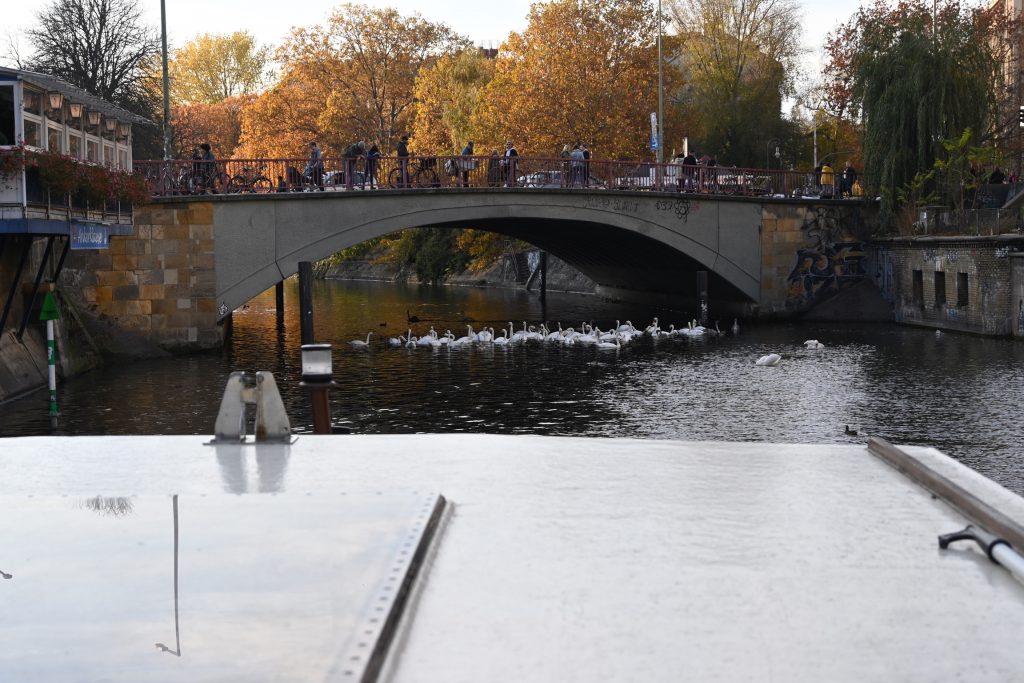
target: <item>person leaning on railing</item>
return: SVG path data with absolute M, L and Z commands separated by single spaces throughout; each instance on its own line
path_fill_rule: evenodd
M 408 135 L 403 135 L 400 140 L 396 148 L 396 154 L 401 172 L 400 177 L 399 187 L 408 187 L 408 166 L 409 160 L 408 139 Z

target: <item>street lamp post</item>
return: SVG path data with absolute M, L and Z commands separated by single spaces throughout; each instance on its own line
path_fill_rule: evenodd
M 658 5 L 658 45 L 658 101 L 657 144 L 656 157 L 659 167 L 663 161 L 663 149 L 664 144 L 663 131 L 663 64 L 662 41 L 662 2 L 659 0 Z

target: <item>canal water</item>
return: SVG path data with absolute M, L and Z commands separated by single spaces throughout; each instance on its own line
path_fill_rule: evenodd
M 544 320 L 567 327 L 591 321 L 603 329 L 626 319 L 643 328 L 657 314 L 664 328 L 685 325 L 689 313 L 606 302 L 594 297 L 551 294 L 543 309 L 537 295 L 509 290 L 320 281 L 313 287 L 316 340 L 334 344 L 335 388 L 330 399 L 335 422 L 359 433 L 471 432 L 641 438 L 855 444 L 874 434 L 899 444 L 933 445 L 1018 493 L 1024 494 L 1024 427 L 1020 415 L 1024 391 L 1024 343 L 893 326 L 824 323 L 756 324 L 741 320 L 738 336 L 729 333 L 733 319 L 721 320 L 722 337 L 654 340 L 647 336 L 617 351 L 534 342 L 505 348 L 490 345 L 451 350 L 388 348 L 385 341 L 412 328 L 417 335 L 432 327 L 463 336 L 467 328 L 537 325 Z M 0 435 L 81 434 L 211 434 L 225 380 L 232 369 L 273 371 L 296 431 L 312 430 L 306 392 L 298 386 L 300 370 L 297 286 L 294 279 L 286 284 L 286 309 L 282 320 L 276 314 L 272 289 L 234 315 L 234 337 L 222 353 L 109 365 L 63 384 L 59 390 L 62 415 L 55 430 L 49 422 L 45 390 L 0 406 Z M 777 367 L 756 367 L 755 359 L 772 352 L 784 358 Z M 349 340 L 364 339 L 372 331 L 369 349 L 351 347 Z M 808 338 L 826 345 L 817 351 L 802 346 Z

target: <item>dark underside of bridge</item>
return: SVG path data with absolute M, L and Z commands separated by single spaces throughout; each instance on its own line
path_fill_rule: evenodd
M 528 220 L 491 219 L 474 221 L 473 226 L 463 223 L 440 225 L 435 227 L 470 228 L 495 232 L 525 241 L 561 259 L 603 286 L 638 293 L 656 293 L 682 297 L 688 300 L 697 296 L 697 271 L 708 271 L 709 296 L 712 301 L 741 304 L 751 301 L 732 285 L 711 271 L 712 264 L 704 264 L 651 238 L 618 228 L 597 223 L 532 218 Z

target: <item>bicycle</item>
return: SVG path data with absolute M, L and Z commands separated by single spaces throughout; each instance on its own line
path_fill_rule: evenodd
M 267 193 L 272 191 L 274 187 L 270 179 L 263 175 L 264 165 L 254 169 L 250 167 L 243 167 L 242 172 L 232 177 L 228 184 L 228 193 L 252 192 L 259 193 Z
M 388 186 L 392 188 L 415 187 L 440 187 L 439 177 L 436 171 L 436 158 L 428 157 L 409 161 L 406 170 L 407 182 L 403 183 L 401 164 L 388 174 Z

